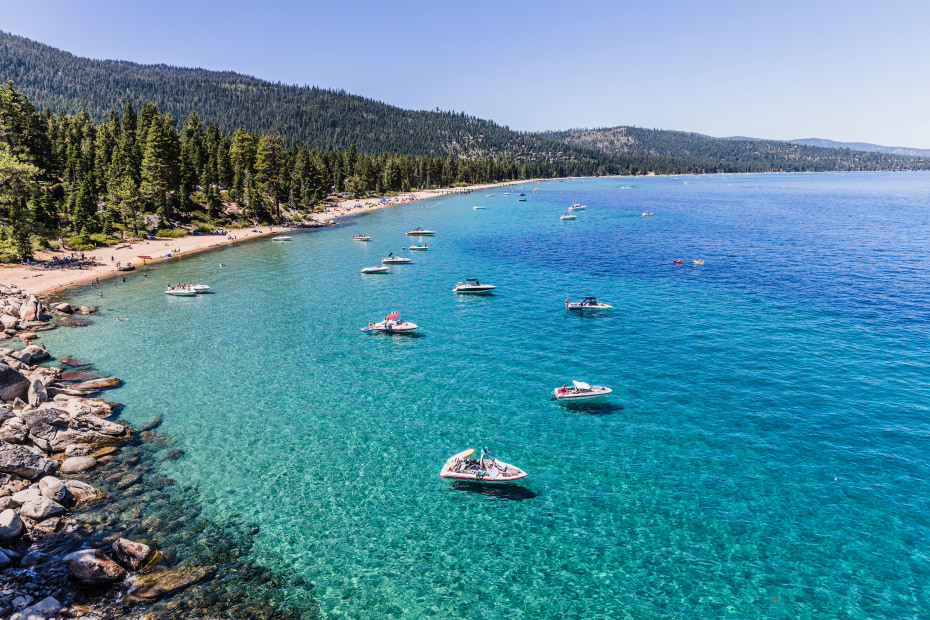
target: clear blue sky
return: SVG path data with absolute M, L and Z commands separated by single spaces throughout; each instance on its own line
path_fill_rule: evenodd
M 273 81 L 341 89 L 405 108 L 459 110 L 521 130 L 627 125 L 693 131 L 721 137 L 737 135 L 782 139 L 814 137 L 930 149 L 930 55 L 928 45 L 930 1 L 676 1 L 672 2 L 579 0 L 564 2 L 511 0 L 454 2 L 315 1 L 163 0 L 153 3 L 57 0 L 0 0 L 0 29 L 87 57 L 236 71 Z

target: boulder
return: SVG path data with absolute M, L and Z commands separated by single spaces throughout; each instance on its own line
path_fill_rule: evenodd
M 34 379 L 31 383 L 27 392 L 27 399 L 30 405 L 37 406 L 50 400 L 46 389 L 43 383 L 40 379 Z
M 32 321 L 37 320 L 43 309 L 41 304 L 35 295 L 30 295 L 23 303 L 20 309 L 19 316 L 20 320 L 27 321 Z
M 71 314 L 74 312 L 74 308 L 68 303 L 57 303 L 51 305 L 52 309 L 65 314 Z
M 38 334 L 34 332 L 20 332 L 17 336 L 20 341 L 27 342 L 32 341 L 38 338 Z
M 15 317 L 8 314 L 3 314 L 0 318 L 0 323 L 3 327 L 3 329 L 9 329 L 13 330 L 17 329 L 18 325 L 18 319 Z
M 0 549 L 0 569 L 6 568 L 8 566 L 12 564 L 12 560 Z
M 63 483 L 75 500 L 79 502 L 92 499 L 100 495 L 100 491 L 94 487 L 84 482 L 76 480 L 68 480 Z
M 62 560 L 73 575 L 82 582 L 90 584 L 99 584 L 121 580 L 127 572 L 120 566 L 104 554 L 103 550 L 83 549 L 67 555 Z
M 65 448 L 64 453 L 66 457 L 83 456 L 87 456 L 91 453 L 92 449 L 90 445 L 86 444 L 70 444 Z
M 11 495 L 11 499 L 16 506 L 21 506 L 28 502 L 40 499 L 43 496 L 38 485 L 32 485 Z
M 15 539 L 22 535 L 24 529 L 24 525 L 18 514 L 13 509 L 7 509 L 0 513 L 0 540 L 6 541 Z
M 41 601 L 23 609 L 11 616 L 9 620 L 53 620 L 59 617 L 62 606 L 55 598 L 49 596 Z
M 79 473 L 90 469 L 96 465 L 96 459 L 89 457 L 69 457 L 64 460 L 61 465 L 61 473 Z
M 51 403 L 38 409 L 24 410 L 21 415 L 29 430 L 29 435 L 32 442 L 47 452 L 61 452 L 74 442 L 89 444 L 96 444 L 109 441 L 116 437 L 125 435 L 127 429 L 122 425 L 107 421 L 90 413 L 85 413 L 78 407 L 78 414 L 56 408 Z
M 24 364 L 33 365 L 49 359 L 52 356 L 43 348 L 34 344 L 26 347 L 20 351 L 13 353 L 12 356 Z
M 31 480 L 41 475 L 48 475 L 54 473 L 57 469 L 57 462 L 43 457 L 23 446 L 11 444 L 0 440 L 0 472 L 14 474 Z M 9 419 L 4 425 L 9 424 Z
M 28 390 L 29 382 L 22 374 L 5 363 L 0 362 L 0 400 L 7 401 L 11 401 L 18 397 L 24 396 Z
M 47 561 L 48 557 L 45 553 L 34 549 L 25 555 L 20 563 L 24 567 L 34 567 Z
M 119 385 L 121 381 L 115 377 L 109 377 L 107 378 L 102 378 L 90 380 L 74 385 L 70 386 L 73 389 L 85 391 L 94 391 L 109 387 L 115 387 Z
M 81 306 L 77 311 L 79 314 L 84 315 L 88 315 L 93 313 L 97 311 L 97 307 L 87 307 Z
M 154 554 L 154 549 L 147 545 L 131 541 L 123 538 L 120 538 L 112 544 L 113 558 L 120 564 L 127 569 L 135 571 L 144 566 L 151 559 Z
M 17 417 L 13 417 L 0 424 L 0 440 L 13 444 L 20 444 L 24 442 L 28 436 L 28 428 L 22 420 Z
M 55 477 L 51 476 L 47 476 L 42 478 L 39 482 L 38 488 L 43 496 L 56 502 L 63 504 L 67 503 L 70 493 L 68 489 L 62 481 Z
M 62 505 L 44 496 L 41 496 L 37 499 L 31 500 L 24 503 L 20 509 L 20 515 L 37 521 L 42 521 L 51 517 L 54 517 L 64 513 L 65 509 Z

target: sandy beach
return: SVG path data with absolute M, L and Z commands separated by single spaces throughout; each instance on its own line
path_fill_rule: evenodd
M 228 229 L 228 235 L 213 234 L 184 236 L 179 238 L 157 239 L 100 248 L 82 253 L 86 259 L 96 259 L 97 265 L 79 269 L 75 266 L 50 268 L 22 265 L 0 265 L 0 282 L 15 285 L 27 293 L 45 297 L 97 280 L 122 274 L 116 266 L 130 264 L 135 266 L 134 274 L 144 272 L 146 267 L 165 260 L 171 260 L 247 240 L 284 234 L 292 228 L 281 226 L 260 226 L 253 228 Z M 448 188 L 404 193 L 392 198 L 345 199 L 323 212 L 313 214 L 310 222 L 322 225 L 347 217 L 378 209 L 459 192 L 474 191 L 511 185 L 536 182 L 537 179 L 496 184 L 485 184 L 452 189 Z M 35 258 L 41 262 L 57 257 L 61 259 L 79 253 L 42 251 L 35 253 Z

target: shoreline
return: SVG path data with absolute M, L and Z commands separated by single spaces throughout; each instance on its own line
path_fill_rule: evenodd
M 158 238 L 131 244 L 125 243 L 99 248 L 86 252 L 36 252 L 44 260 L 78 254 L 97 259 L 99 265 L 84 268 L 63 268 L 49 269 L 24 265 L 0 265 L 0 282 L 14 284 L 23 292 L 45 298 L 61 296 L 68 291 L 104 279 L 109 279 L 127 273 L 118 270 L 117 265 L 132 264 L 138 272 L 148 266 L 260 238 L 278 235 L 299 227 L 284 225 L 275 225 L 227 230 L 228 235 L 203 234 L 172 238 Z M 526 180 L 409 192 L 390 198 L 342 199 L 322 213 L 313 213 L 303 227 L 322 227 L 332 225 L 341 219 L 393 206 L 454 194 L 527 183 L 537 183 L 556 179 L 528 179 Z M 139 256 L 151 256 L 143 261 Z

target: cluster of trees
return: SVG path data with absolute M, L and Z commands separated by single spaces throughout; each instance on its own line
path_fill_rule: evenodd
M 104 120 L 96 121 L 85 111 L 74 114 L 38 113 L 30 101 L 9 82 L 0 87 L 0 216 L 8 224 L 0 228 L 0 242 L 6 242 L 7 259 L 28 257 L 35 243 L 65 242 L 73 249 L 113 241 L 118 231 L 139 235 L 149 229 L 166 229 L 181 223 L 205 230 L 242 218 L 245 222 L 282 220 L 282 210 L 308 212 L 334 191 L 356 196 L 379 195 L 414 189 L 543 177 L 598 174 L 608 171 L 594 160 L 520 160 L 512 156 L 469 158 L 404 155 L 391 152 L 371 155 L 359 152 L 353 144 L 344 150 L 321 151 L 302 144 L 289 144 L 274 130 L 259 136 L 240 129 L 228 135 L 211 123 L 204 125 L 193 111 L 179 128 L 171 115 L 162 113 L 154 103 L 144 103 L 137 112 L 128 100 L 120 113 L 110 110 Z
M 720 139 L 693 133 L 630 127 L 615 127 L 602 129 L 547 132 L 545 136 L 577 146 L 599 151 L 619 161 L 638 156 L 647 158 L 652 170 L 658 174 L 684 173 L 799 172 L 901 170 L 930 170 L 930 161 L 925 162 L 916 158 L 880 152 L 869 152 L 811 146 L 768 140 L 736 139 Z

